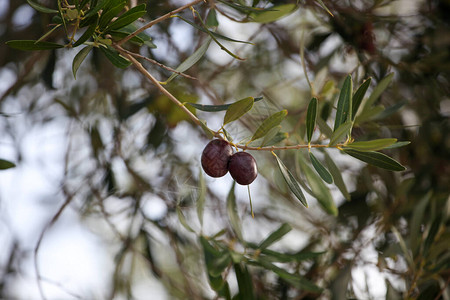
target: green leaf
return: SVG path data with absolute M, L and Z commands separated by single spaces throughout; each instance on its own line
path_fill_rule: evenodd
M 384 78 L 383 78 L 375 88 L 369 98 L 365 104 L 364 109 L 364 111 L 370 108 L 380 96 L 386 89 L 392 80 L 395 73 L 391 73 Z
M 270 10 L 268 10 L 261 12 L 253 12 L 250 16 L 254 22 L 263 23 L 270 23 L 275 21 L 281 18 L 286 16 L 291 13 L 294 12 L 297 7 L 295 4 L 285 4 L 283 5 L 278 5 L 273 7 L 272 6 Z
M 385 109 L 386 108 L 382 105 L 377 105 L 377 106 L 366 109 L 365 109 L 356 117 L 355 122 L 355 123 L 360 124 L 366 121 L 372 120 L 378 117 Z
M 234 268 L 237 282 L 238 284 L 239 290 L 239 294 L 237 295 L 237 299 L 245 300 L 248 299 L 255 299 L 253 289 L 253 285 L 251 276 L 246 265 L 242 264 L 234 264 Z
M 229 107 L 234 103 L 229 104 L 219 105 L 206 105 L 188 102 L 184 103 L 187 104 L 199 110 L 207 112 L 212 112 L 225 111 L 229 109 Z M 257 97 L 255 98 L 254 99 L 254 103 L 263 99 L 263 97 Z
M 212 8 L 213 9 L 210 9 L 206 19 L 205 25 L 208 27 L 217 27 L 219 24 L 217 17 L 216 10 Z
M 275 145 L 283 141 L 289 137 L 288 133 L 284 132 L 277 132 L 275 136 L 273 138 L 269 139 L 266 141 L 264 141 L 266 136 L 265 136 L 261 146 L 262 148 L 262 145 L 266 146 L 270 146 Z
M 195 233 L 195 231 L 189 225 L 187 222 L 185 217 L 180 207 L 177 204 L 176 209 L 178 217 L 179 220 L 183 227 L 189 231 Z
M 402 147 L 410 144 L 412 142 L 408 141 L 399 141 L 401 142 L 397 142 L 389 146 L 384 148 L 385 149 L 392 149 Z
M 203 226 L 203 221 L 204 209 L 205 201 L 207 190 L 202 170 L 200 170 L 199 175 L 199 180 L 198 194 L 196 203 L 197 205 L 197 213 L 200 224 Z
M 106 45 L 107 46 L 100 46 L 99 48 L 110 61 L 113 65 L 120 68 L 124 68 L 128 67 L 131 63 L 130 61 L 126 59 L 111 47 Z
M 364 152 L 356 150 L 350 149 L 344 149 L 343 151 L 347 154 L 369 164 L 382 168 L 393 171 L 404 171 L 406 168 L 396 161 L 383 153 L 370 151 Z
M 350 115 L 352 111 L 352 79 L 351 75 L 348 75 L 345 80 L 341 89 L 340 95 L 338 100 L 337 107 L 335 122 L 334 127 L 334 132 L 344 123 L 348 120 L 352 120 Z
M 256 12 L 271 11 L 276 11 L 272 8 L 264 9 L 263 8 L 248 6 L 243 5 L 236 3 L 229 2 L 222 0 L 217 0 L 220 2 L 242 13 Z
M 262 147 L 268 144 L 269 142 L 270 141 L 275 138 L 280 131 L 281 129 L 281 125 L 277 125 L 279 126 L 274 127 L 268 131 L 268 132 L 264 137 L 261 143 L 260 142 L 260 147 Z
M 114 30 L 119 29 L 134 22 L 135 21 L 146 13 L 146 4 L 141 4 L 132 8 L 123 14 L 110 24 L 108 26 L 106 30 L 108 31 L 110 30 Z
M 60 24 L 56 24 L 58 25 L 55 25 L 52 29 L 47 32 L 36 41 L 36 42 L 40 42 L 50 35 L 52 34 L 50 33 L 52 33 L 62 25 Z
M 351 121 L 349 121 L 340 125 L 333 133 L 330 139 L 329 146 L 331 147 L 337 145 L 348 133 L 351 128 L 352 128 L 353 124 Z
M 16 165 L 13 163 L 9 161 L 2 159 L 0 159 L 0 170 L 5 170 L 10 168 L 14 168 Z
M 329 138 L 333 135 L 333 132 L 329 125 L 321 118 L 318 118 L 316 121 L 322 134 Z
M 285 281 L 297 288 L 315 293 L 321 293 L 322 289 L 301 276 L 296 274 L 292 274 L 283 269 L 278 267 L 264 259 L 264 257 L 259 257 L 256 263 L 264 268 L 272 271 Z
M 300 187 L 298 182 L 292 174 L 274 152 L 272 152 L 276 159 L 281 173 L 289 188 L 294 194 L 301 203 L 306 207 L 308 207 L 308 205 L 305 197 Z
M 363 141 L 350 143 L 346 145 L 345 144 L 345 148 L 349 148 L 361 151 L 374 151 L 384 149 L 389 146 L 393 145 L 397 140 L 398 139 L 392 138 L 387 138 L 385 139 L 379 139 L 368 141 Z
M 329 171 L 325 168 L 321 162 L 314 156 L 312 152 L 309 152 L 310 159 L 313 166 L 319 175 L 326 183 L 331 184 L 333 183 L 333 178 Z
M 439 213 L 434 219 L 425 239 L 423 251 L 425 258 L 428 254 L 428 252 L 431 246 L 435 241 L 436 236 L 441 226 L 442 220 L 442 213 Z
M 30 0 L 27 0 L 28 4 L 33 8 L 38 11 L 44 13 L 58 13 L 58 10 L 52 9 L 45 7 L 40 4 Z
M 130 38 L 130 42 L 137 44 L 141 46 L 144 44 L 149 47 L 152 48 L 157 48 L 155 44 L 152 42 L 152 38 L 146 33 L 145 32 L 141 32 L 136 36 L 131 39 Z M 118 30 L 111 30 L 110 33 L 115 35 L 121 38 L 123 38 L 136 31 L 138 29 L 133 23 L 121 28 Z
M 89 18 L 98 12 L 106 6 L 112 0 L 99 0 L 94 8 L 91 8 L 85 16 L 85 18 Z
M 301 251 L 297 253 L 283 253 L 267 249 L 262 249 L 260 254 L 264 254 L 268 260 L 269 259 L 272 262 L 299 262 L 310 259 L 314 259 L 325 253 L 326 252 L 305 252 Z
M 371 78 L 370 77 L 362 83 L 353 96 L 352 103 L 352 121 L 354 120 L 359 108 L 362 101 L 366 92 L 369 87 L 371 82 Z
M 225 116 L 224 117 L 223 125 L 225 125 L 240 118 L 252 108 L 254 103 L 254 98 L 252 97 L 248 97 L 243 99 L 242 99 L 230 105 L 226 112 Z
M 76 74 L 78 69 L 93 47 L 94 46 L 86 46 L 86 47 L 79 51 L 75 57 L 74 58 L 72 65 L 72 70 L 75 80 L 76 78 Z
M 299 154 L 299 158 L 298 160 L 301 165 L 302 170 L 308 182 L 314 197 L 315 197 L 324 210 L 328 213 L 334 216 L 338 216 L 338 211 L 336 205 L 333 200 L 333 198 L 328 188 L 323 181 L 311 168 L 306 162 L 303 156 Z
M 251 139 L 252 141 L 261 138 L 266 135 L 269 131 L 271 129 L 279 125 L 287 115 L 287 110 L 282 110 L 282 111 L 275 113 L 264 120 L 262 124 L 258 127 Z
M 419 247 L 423 242 L 420 231 L 420 227 L 425 223 L 423 219 L 425 212 L 427 206 L 431 197 L 432 193 L 430 190 L 415 206 L 413 212 L 412 217 L 410 220 L 410 229 L 409 242 L 413 251 L 413 254 L 415 254 Z
M 210 129 L 209 128 L 206 123 L 207 122 L 203 120 L 199 120 L 200 122 L 200 124 L 203 130 L 208 138 L 211 139 L 214 137 L 214 132 Z
M 260 249 L 264 249 L 268 247 L 277 241 L 281 239 L 281 238 L 292 230 L 292 227 L 287 223 L 283 223 L 278 229 L 273 232 L 264 240 L 260 243 L 258 248 Z
M 72 46 L 72 47 L 76 47 L 82 44 L 86 41 L 91 37 L 92 37 L 94 33 L 97 26 L 97 23 L 98 19 L 92 23 L 80 37 Z
M 313 134 L 316 122 L 317 112 L 317 108 L 318 102 L 316 98 L 312 98 L 308 106 L 306 120 L 307 136 L 307 140 L 309 144 L 311 142 L 312 134 Z
M 62 48 L 65 46 L 56 43 L 43 41 L 39 42 L 38 42 L 34 40 L 12 40 L 5 43 L 7 44 L 7 45 L 13 48 L 21 50 L 48 50 Z
M 316 0 L 323 9 L 333 17 L 335 16 L 331 13 L 331 12 L 323 2 L 322 0 Z
M 239 240 L 243 241 L 242 231 L 241 228 L 241 224 L 237 209 L 235 193 L 235 181 L 233 181 L 232 185 L 228 194 L 226 204 L 228 217 L 231 226 L 234 232 L 239 239 Z
M 105 9 L 102 13 L 100 17 L 99 23 L 99 27 L 102 31 L 109 24 L 111 20 L 115 17 L 124 9 L 126 2 L 121 0 L 118 4 L 113 7 L 109 9 Z
M 211 31 L 204 27 L 202 27 L 178 15 L 175 16 L 179 18 L 189 24 L 195 28 L 206 33 L 212 37 L 214 39 L 220 39 L 231 42 L 240 43 L 252 44 L 252 42 L 245 41 L 233 39 L 222 35 L 218 33 Z M 202 20 L 198 20 L 201 21 L 202 23 Z
M 335 185 L 336 185 L 341 192 L 345 198 L 346 200 L 350 200 L 351 198 L 349 193 L 346 187 L 344 180 L 343 180 L 341 172 L 333 160 L 327 152 L 328 151 L 323 151 L 323 152 L 325 156 L 325 161 L 328 168 L 333 177 Z
M 175 70 L 180 73 L 185 71 L 187 70 L 197 63 L 204 55 L 209 47 L 209 46 L 211 42 L 211 38 L 208 38 L 205 42 L 205 43 L 200 46 L 196 51 L 180 64 Z M 179 75 L 177 73 L 173 73 L 164 83 L 168 83 L 173 79 Z

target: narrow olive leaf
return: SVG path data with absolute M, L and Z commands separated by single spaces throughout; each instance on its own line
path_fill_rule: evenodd
M 355 123 L 360 124 L 367 121 L 372 120 L 378 117 L 385 109 L 386 108 L 382 105 L 379 105 L 365 109 L 356 117 L 355 122 Z
M 128 67 L 131 63 L 130 61 L 126 59 L 122 56 L 110 46 L 100 46 L 99 48 L 113 65 L 120 68 L 124 68 Z
M 268 132 L 264 137 L 261 143 L 260 142 L 260 147 L 262 147 L 268 144 L 268 142 L 272 140 L 280 131 L 281 129 L 281 125 L 277 125 L 279 126 L 274 127 L 268 131 Z
M 218 0 L 218 1 L 243 13 L 255 12 L 270 11 L 274 11 L 277 9 L 273 9 L 272 7 L 266 9 L 257 7 L 247 6 L 236 3 L 229 2 L 222 0 Z
M 266 257 L 260 256 L 255 264 L 259 265 L 265 269 L 271 270 L 275 273 L 281 278 L 293 286 L 299 289 L 316 293 L 320 293 L 324 290 L 303 277 L 296 274 L 292 274 L 281 268 L 273 264 L 266 260 Z
M 204 55 L 209 47 L 210 44 L 212 39 L 208 38 L 197 50 L 179 65 L 175 70 L 180 73 L 185 71 L 187 70 L 197 63 Z M 168 83 L 173 79 L 179 75 L 177 73 L 173 73 L 164 83 Z
M 260 243 L 258 248 L 260 249 L 264 249 L 268 247 L 274 243 L 279 240 L 285 235 L 292 230 L 292 227 L 287 223 L 283 223 L 278 229 L 273 232 L 265 239 Z
M 353 96 L 352 103 L 352 121 L 354 120 L 359 108 L 362 101 L 366 92 L 369 87 L 371 82 L 371 78 L 370 77 L 362 83 Z
M 309 144 L 311 142 L 312 134 L 313 134 L 316 123 L 317 111 L 318 100 L 316 98 L 312 98 L 308 106 L 306 120 L 307 136 L 307 140 Z
M 185 217 L 180 207 L 177 204 L 176 208 L 177 214 L 180 222 L 183 226 L 186 229 L 191 232 L 195 232 L 192 228 L 187 222 Z
M 316 0 L 323 9 L 333 17 L 335 16 L 331 13 L 331 12 L 323 2 L 322 0 Z
M 132 23 L 142 16 L 146 13 L 146 6 L 145 4 L 141 4 L 132 8 L 123 14 L 110 24 L 108 26 L 106 29 L 107 31 L 121 28 Z
M 214 132 L 210 129 L 209 128 L 206 123 L 207 122 L 203 120 L 199 120 L 200 122 L 200 124 L 203 130 L 208 138 L 211 139 L 214 137 Z
M 322 134 L 329 138 L 333 135 L 333 132 L 329 125 L 321 118 L 318 118 L 316 121 Z
M 2 159 L 0 159 L 0 170 L 5 170 L 10 168 L 14 168 L 16 165 L 13 163 L 9 161 Z
M 34 40 L 13 40 L 6 42 L 7 45 L 13 48 L 21 50 L 50 50 L 55 49 L 62 48 L 65 46 L 56 43 L 43 41 L 39 42 L 37 42 Z
M 74 58 L 72 65 L 72 70 L 75 80 L 76 78 L 76 74 L 80 66 L 89 53 L 93 47 L 94 46 L 86 46 L 86 47 L 79 51 L 75 57 Z
M 197 213 L 200 224 L 203 226 L 203 219 L 204 211 L 205 201 L 207 190 L 205 181 L 202 170 L 199 170 L 198 191 L 196 204 L 197 206 Z
M 298 160 L 301 165 L 302 170 L 308 182 L 311 189 L 313 195 L 325 211 L 326 212 L 334 216 L 338 216 L 338 210 L 335 203 L 334 204 L 333 198 L 328 188 L 321 178 L 315 173 L 307 163 L 303 155 L 299 155 L 299 159 Z
M 333 133 L 330 139 L 329 145 L 330 147 L 334 146 L 340 142 L 347 134 L 352 127 L 353 123 L 352 124 L 351 120 L 340 125 Z
M 399 141 L 401 142 L 397 142 L 389 146 L 384 148 L 385 149 L 392 149 L 402 147 L 410 144 L 412 142 L 408 141 Z
M 331 184 L 333 183 L 333 178 L 329 171 L 325 168 L 321 162 L 314 156 L 312 152 L 309 152 L 310 159 L 313 166 L 316 171 L 319 175 L 326 183 Z
M 275 136 L 269 140 L 268 139 L 265 143 L 264 141 L 264 146 L 270 146 L 275 145 L 283 141 L 289 137 L 288 133 L 284 132 L 277 132 Z M 261 146 L 262 148 L 262 145 Z
M 243 241 L 243 237 L 241 227 L 241 222 L 239 217 L 236 203 L 235 190 L 235 181 L 233 181 L 232 185 L 228 194 L 226 204 L 228 217 L 231 226 L 234 232 L 239 239 L 239 240 Z
M 234 103 L 229 104 L 219 105 L 206 105 L 188 102 L 185 103 L 199 110 L 207 112 L 212 112 L 225 111 Z M 255 98 L 254 99 L 254 103 L 263 99 L 263 97 L 257 97 Z
M 323 151 L 323 152 L 325 156 L 325 161 L 328 168 L 333 177 L 335 185 L 336 185 L 341 192 L 345 198 L 346 200 L 350 200 L 351 198 L 349 193 L 347 189 L 341 173 L 341 172 L 333 160 L 327 152 L 328 151 Z
M 404 171 L 406 168 L 396 161 L 388 156 L 384 154 L 379 152 L 369 151 L 365 152 L 352 149 L 344 149 L 343 151 L 347 154 L 369 164 L 382 168 L 393 171 Z
M 212 37 L 216 39 L 220 39 L 231 42 L 241 43 L 252 44 L 252 42 L 245 41 L 233 39 L 222 35 L 215 32 L 211 31 L 192 22 L 178 15 L 174 16 L 177 17 L 189 24 L 195 28 L 208 34 Z M 202 19 L 201 21 L 199 17 L 199 21 L 202 22 Z
M 84 17 L 85 19 L 89 18 L 105 7 L 111 0 L 98 0 L 96 6 L 92 8 L 88 11 L 88 12 Z
M 44 13 L 58 13 L 58 11 L 54 9 L 51 9 L 41 5 L 41 4 L 34 2 L 36 1 L 27 0 L 28 4 L 33 8 L 38 11 Z
M 253 288 L 253 284 L 251 276 L 246 265 L 237 263 L 233 265 L 235 266 L 234 267 L 236 278 L 238 284 L 239 292 L 236 298 L 237 299 L 255 299 Z
M 92 37 L 94 33 L 98 23 L 98 17 L 86 30 L 80 37 L 72 46 L 72 47 L 76 47 L 87 41 L 90 37 Z
M 106 27 L 114 17 L 115 17 L 124 9 L 125 5 L 125 1 L 118 1 L 118 4 L 111 8 L 103 11 L 100 17 L 99 24 L 99 28 L 102 30 L 106 28 Z
M 145 32 L 141 32 L 136 36 L 129 40 L 132 42 L 140 45 L 144 44 L 150 48 L 157 48 L 157 46 L 153 43 L 153 39 L 146 33 Z M 109 33 L 113 33 L 117 35 L 122 35 L 121 38 L 123 38 L 128 35 L 134 32 L 139 28 L 132 23 L 128 25 L 119 29 L 120 30 L 113 30 Z
M 50 35 L 57 29 L 61 26 L 61 24 L 57 24 L 57 25 L 52 28 L 52 29 L 47 32 L 36 41 L 36 43 L 40 42 Z
M 374 89 L 372 93 L 366 103 L 365 102 L 364 110 L 369 109 L 375 102 L 386 89 L 392 80 L 394 75 L 394 73 L 390 73 L 390 74 L 383 78 L 379 83 Z
M 361 151 L 374 151 L 384 149 L 389 146 L 393 144 L 398 140 L 394 138 L 387 138 L 385 139 L 379 139 L 368 141 L 363 141 L 350 143 L 346 145 L 345 144 L 345 148 L 349 148 Z
M 254 98 L 252 97 L 248 97 L 243 99 L 242 99 L 230 105 L 226 112 L 225 117 L 224 115 L 223 125 L 225 125 L 229 123 L 238 119 L 248 112 L 253 106 L 254 102 Z
M 231 142 L 233 141 L 233 139 L 231 135 L 229 133 L 225 128 L 222 128 L 224 134 L 227 140 Z
M 294 194 L 301 203 L 306 207 L 308 207 L 308 205 L 305 197 L 300 187 L 298 182 L 284 164 L 278 157 L 274 152 L 272 152 L 276 159 L 281 173 L 289 188 Z
M 423 242 L 421 235 L 420 227 L 424 223 L 423 220 L 424 214 L 427 206 L 431 197 L 432 193 L 430 190 L 415 206 L 413 212 L 412 217 L 410 220 L 410 228 L 409 243 L 413 252 L 413 256 Z
M 263 23 L 270 23 L 275 21 L 295 11 L 295 10 L 297 6 L 294 4 L 285 4 L 283 5 L 279 5 L 271 7 L 271 10 L 267 10 L 262 12 L 255 12 L 250 15 L 250 16 L 254 22 Z
M 351 75 L 348 75 L 345 80 L 341 89 L 340 95 L 338 100 L 334 128 L 335 132 L 342 124 L 351 119 L 350 115 L 352 111 L 352 79 Z
M 282 111 L 275 113 L 264 120 L 262 124 L 258 127 L 251 139 L 252 141 L 260 138 L 264 136 L 268 133 L 270 129 L 279 125 L 287 115 L 287 110 L 282 110 Z
M 208 27 L 217 27 L 219 24 L 217 17 L 216 10 L 212 8 L 213 9 L 210 9 L 206 19 L 205 24 Z

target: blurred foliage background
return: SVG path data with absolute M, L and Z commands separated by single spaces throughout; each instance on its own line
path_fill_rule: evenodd
M 21 296 L 14 283 L 22 277 L 23 263 L 40 257 L 36 250 L 45 240 L 45 230 L 58 223 L 58 219 L 67 208 L 77 213 L 80 222 L 100 238 L 113 267 L 103 275 L 107 284 L 101 290 L 70 292 L 66 297 L 107 299 L 138 298 L 136 287 L 156 280 L 163 284 L 167 299 L 212 299 L 223 298 L 248 299 L 450 299 L 450 261 L 449 187 L 450 179 L 450 97 L 450 0 L 414 1 L 361 0 L 357 1 L 209 1 L 194 6 L 204 19 L 214 11 L 218 17 L 209 19 L 221 34 L 254 44 L 223 43 L 245 61 L 236 60 L 213 44 L 203 58 L 187 71 L 195 80 L 178 76 L 165 87 L 181 101 L 214 104 L 229 103 L 248 96 L 264 96 L 250 115 L 228 129 L 238 139 L 246 136 L 272 111 L 286 109 L 290 112 L 282 127 L 294 141 L 302 142 L 307 106 L 312 94 L 319 97 L 320 117 L 325 121 L 332 116 L 340 85 L 347 74 L 352 74 L 356 88 L 365 78 L 372 77 L 372 88 L 391 72 L 394 80 L 377 101 L 377 109 L 361 117 L 352 133 L 356 140 L 392 137 L 412 142 L 409 146 L 386 151 L 407 167 L 407 171 L 396 173 L 358 163 L 334 150 L 329 151 L 342 173 L 350 197 L 332 185 L 325 186 L 325 197 L 332 197 L 339 207 L 339 217 L 326 216 L 312 196 L 309 208 L 301 207 L 289 192 L 270 153 L 255 152 L 260 176 L 252 186 L 255 218 L 250 215 L 246 190 L 234 186 L 230 177 L 214 180 L 201 175 L 199 160 L 203 148 L 208 141 L 202 130 L 133 68 L 117 69 L 94 49 L 78 72 L 76 81 L 72 75 L 71 64 L 76 52 L 68 49 L 32 52 L 19 51 L 5 46 L 6 41 L 16 39 L 37 39 L 48 30 L 49 16 L 31 10 L 25 0 L 2 0 L 0 10 L 0 158 L 14 162 L 18 167 L 0 172 L 20 172 L 21 166 L 31 161 L 24 159 L 32 150 L 42 170 L 41 176 L 50 178 L 52 194 L 44 199 L 35 199 L 43 209 L 50 211 L 28 244 L 12 230 L 2 230 L 4 242 L 0 264 L 0 298 L 16 298 Z M 174 17 L 157 24 L 147 31 L 156 47 L 130 49 L 174 69 L 206 40 L 207 35 Z M 228 4 L 262 6 L 296 4 L 296 10 L 274 22 L 249 22 L 248 13 Z M 48 142 L 57 144 L 61 157 L 55 165 L 45 161 L 46 140 L 38 149 L 27 149 L 27 136 L 50 127 L 64 132 Z M 146 20 L 152 20 L 187 3 L 182 1 L 136 1 L 147 4 Z M 278 154 L 300 180 L 308 181 L 301 164 L 303 151 L 283 151 Z M 163 82 L 172 72 L 146 61 L 148 71 Z M 218 130 L 221 116 L 197 111 L 197 115 Z M 3 192 L 0 202 L 2 224 L 8 227 L 7 200 Z M 65 284 L 43 276 L 26 282 L 45 281 L 64 290 Z M 58 42 L 64 39 L 64 31 L 57 31 L 47 40 Z M 198 23 L 188 8 L 179 15 Z M 23 191 L 2 185 L 13 197 Z M 40 1 L 48 7 L 57 8 L 56 1 Z M 308 84 L 303 67 L 312 81 L 313 92 Z

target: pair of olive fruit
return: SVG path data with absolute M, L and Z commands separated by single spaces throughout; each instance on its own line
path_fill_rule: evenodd
M 254 181 L 257 176 L 257 169 L 256 162 L 252 155 L 245 152 L 237 152 L 233 154 L 233 150 L 231 146 L 226 140 L 216 139 L 208 143 L 204 149 L 201 158 L 202 169 L 211 177 L 222 177 L 229 171 L 233 179 L 239 184 L 244 185 L 248 185 Z

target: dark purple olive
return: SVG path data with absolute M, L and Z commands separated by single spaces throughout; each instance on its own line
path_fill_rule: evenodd
M 228 162 L 230 157 L 233 153 L 232 148 L 228 142 L 219 139 L 215 139 L 208 143 L 204 149 L 201 158 L 201 162 L 203 170 L 211 177 L 221 177 L 225 175 L 228 171 Z
M 231 156 L 230 161 L 229 159 L 228 169 L 231 175 L 235 181 L 239 184 L 244 185 L 248 185 L 254 181 L 257 176 L 257 169 L 256 162 L 252 155 L 245 152 L 237 152 Z

